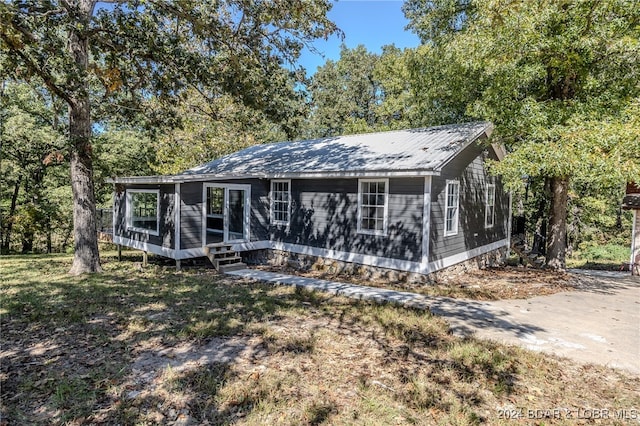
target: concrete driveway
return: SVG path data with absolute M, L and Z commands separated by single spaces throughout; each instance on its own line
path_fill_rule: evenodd
M 453 332 L 458 335 L 473 335 L 570 358 L 585 363 L 595 363 L 621 369 L 640 375 L 640 279 L 625 273 L 586 271 L 570 271 L 580 278 L 581 286 L 580 290 L 522 300 L 504 300 L 492 302 L 481 302 L 466 300 L 445 299 L 433 301 L 430 305 L 431 312 L 446 318 L 450 322 Z
M 627 273 L 580 271 L 570 271 L 580 278 L 581 288 L 575 291 L 521 300 L 505 300 L 488 302 L 440 297 L 429 297 L 413 293 L 309 278 L 256 270 L 245 269 L 228 273 L 231 275 L 281 285 L 288 285 L 355 298 L 385 303 L 389 302 L 419 309 L 426 309 L 447 319 L 454 334 L 465 336 L 472 335 L 571 358 L 580 362 L 600 364 L 625 370 L 640 376 L 640 279 Z

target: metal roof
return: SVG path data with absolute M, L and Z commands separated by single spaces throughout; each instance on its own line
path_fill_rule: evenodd
M 344 136 L 295 142 L 286 142 L 257 145 L 188 170 L 181 175 L 207 174 L 233 176 L 245 176 L 260 175 L 275 176 L 358 173 L 377 172 L 436 171 L 460 151 L 484 134 L 490 134 L 493 125 L 485 121 L 428 128 Z
M 293 142 L 285 142 L 257 145 L 193 168 L 177 175 L 113 179 L 117 183 L 155 183 L 234 178 L 357 177 L 378 176 L 418 176 L 436 174 L 447 162 L 472 143 L 484 135 L 489 136 L 493 128 L 490 122 L 475 122 L 426 128 L 343 136 Z

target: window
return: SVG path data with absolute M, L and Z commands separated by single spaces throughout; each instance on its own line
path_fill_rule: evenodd
M 460 185 L 458 181 L 447 181 L 446 186 L 445 224 L 445 236 L 454 235 L 458 234 L 459 199 L 459 187 Z
M 358 206 L 359 210 L 358 219 L 358 231 L 364 233 L 380 235 L 384 235 L 387 231 L 387 209 L 388 187 L 388 180 L 359 180 L 359 191 Z
M 291 191 L 290 193 L 290 180 L 273 180 L 271 183 L 271 223 L 276 224 L 289 225 L 290 219 Z
M 159 235 L 159 190 L 143 190 L 129 189 L 126 196 L 127 218 L 127 227 L 131 229 L 155 235 Z
M 495 218 L 495 184 L 489 184 L 486 189 L 485 212 L 485 227 L 490 228 L 494 226 Z
M 220 187 L 206 187 L 206 227 L 208 232 L 216 234 L 223 234 L 224 230 L 223 223 L 224 225 L 224 188 Z

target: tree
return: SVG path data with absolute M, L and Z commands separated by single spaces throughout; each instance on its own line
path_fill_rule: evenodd
M 197 91 L 189 91 L 187 95 L 176 107 L 176 114 L 181 118 L 179 127 L 168 129 L 154 140 L 156 163 L 153 168 L 157 173 L 166 174 L 179 173 L 190 168 L 255 144 L 295 138 L 294 129 L 299 130 L 301 125 L 291 126 L 292 122 L 303 119 L 306 106 L 300 97 L 297 107 L 292 108 L 287 123 L 277 123 L 270 119 L 263 113 L 257 112 L 236 101 L 229 95 L 221 96 L 214 99 L 208 99 Z
M 467 118 L 492 120 L 496 125 L 493 140 L 505 143 L 511 152 L 504 161 L 494 167 L 495 171 L 508 177 L 513 187 L 522 181 L 522 176 L 539 177 L 548 180 L 551 195 L 547 252 L 547 265 L 552 268 L 563 268 L 565 263 L 568 197 L 571 182 L 596 181 L 602 189 L 613 180 L 621 186 L 626 179 L 639 179 L 640 141 L 636 115 L 640 89 L 639 60 L 640 10 L 624 0 L 589 1 L 577 0 L 551 1 L 523 0 L 512 2 L 501 1 L 439 0 L 429 2 L 410 0 L 404 10 L 430 51 L 425 62 L 427 69 L 438 69 L 437 80 L 452 81 L 455 91 L 429 92 L 429 99 L 435 105 L 459 103 L 460 90 L 467 89 L 464 114 Z
M 311 101 L 311 109 L 306 137 L 321 137 L 405 128 L 410 126 L 414 117 L 413 99 L 408 81 L 409 72 L 406 60 L 406 53 L 392 45 L 384 46 L 381 55 L 369 52 L 362 44 L 351 50 L 343 44 L 340 58 L 336 61 L 328 60 L 313 76 L 308 87 Z
M 0 202 L 2 206 L 2 252 L 6 254 L 10 250 L 14 229 L 22 241 L 22 252 L 29 252 L 33 250 L 33 244 L 35 233 L 43 231 L 50 237 L 52 220 L 57 216 L 57 206 L 53 204 L 47 195 L 47 174 L 50 168 L 64 163 L 64 157 L 61 152 L 64 148 L 62 119 L 59 109 L 44 92 L 35 90 L 25 84 L 9 84 L 5 85 L 1 100 L 3 115 L 0 130 L 0 138 L 2 142 L 0 162 L 2 189 L 0 193 Z
M 342 44 L 340 57 L 338 61 L 329 60 L 316 71 L 309 86 L 312 107 L 311 116 L 311 127 L 315 136 L 331 136 L 363 132 L 375 128 L 376 122 L 375 108 L 379 101 L 380 92 L 378 84 L 374 77 L 374 69 L 379 56 L 369 52 L 362 44 L 352 50 Z
M 15 79 L 40 79 L 49 92 L 68 105 L 70 170 L 73 191 L 74 257 L 71 274 L 101 271 L 97 242 L 92 143 L 92 108 L 103 118 L 133 110 L 138 112 L 140 104 L 152 97 L 167 105 L 188 87 L 210 89 L 211 95 L 232 94 L 248 105 L 276 117 L 287 112 L 281 107 L 282 96 L 269 96 L 283 88 L 269 77 L 281 67 L 282 61 L 296 59 L 303 45 L 319 37 L 327 37 L 337 29 L 325 16 L 331 4 L 328 0 L 297 1 L 239 0 L 192 2 L 138 1 L 110 1 L 110 7 L 96 8 L 97 0 L 22 1 L 0 2 L 0 36 L 1 68 Z

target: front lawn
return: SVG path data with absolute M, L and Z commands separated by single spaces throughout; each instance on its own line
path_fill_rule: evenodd
M 609 409 L 612 415 L 603 420 L 583 419 L 577 421 L 612 424 L 614 414 L 634 415 L 640 407 L 640 379 L 603 367 L 587 366 L 485 341 L 450 336 L 445 322 L 425 312 L 252 283 L 219 275 L 210 269 L 190 269 L 182 272 L 156 264 L 141 268 L 133 253 L 127 261 L 118 262 L 112 257 L 103 258 L 104 274 L 71 278 L 66 273 L 72 260 L 69 255 L 0 257 L 1 284 L 0 425 L 55 424 L 399 424 L 507 424 L 513 416 L 535 417 L 538 424 L 565 423 L 567 415 L 592 414 L 597 409 Z

